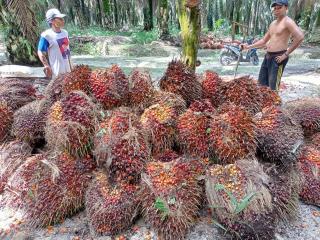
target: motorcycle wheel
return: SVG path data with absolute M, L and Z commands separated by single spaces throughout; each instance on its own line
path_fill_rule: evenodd
M 220 64 L 224 66 L 230 65 L 232 62 L 232 58 L 228 52 L 222 52 L 220 56 Z
M 255 64 L 255 66 L 259 64 L 259 59 L 257 55 L 254 55 L 250 57 L 250 61 L 254 66 Z

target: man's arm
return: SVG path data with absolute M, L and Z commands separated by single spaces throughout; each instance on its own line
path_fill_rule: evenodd
M 293 39 L 293 41 L 290 46 L 287 50 L 286 54 L 287 56 L 291 53 L 298 47 L 299 47 L 302 42 L 304 39 L 304 35 L 302 31 L 301 30 L 292 19 L 289 19 L 286 24 L 289 31 L 290 32 Z
M 250 45 L 245 45 L 244 48 L 247 49 L 258 48 L 262 48 L 266 45 L 269 40 L 270 40 L 271 36 L 269 32 L 270 31 L 268 31 L 263 38 L 257 41 Z
M 46 77 L 51 78 L 52 76 L 52 70 L 49 64 L 47 57 L 47 52 L 43 52 L 39 50 L 38 51 L 38 56 L 44 67 L 44 70 L 43 70 L 46 76 Z

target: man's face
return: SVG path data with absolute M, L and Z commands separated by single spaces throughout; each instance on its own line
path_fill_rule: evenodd
M 282 16 L 284 16 L 285 15 L 287 10 L 287 6 L 283 5 L 276 5 L 272 7 L 272 11 L 274 15 L 276 18 Z
M 63 18 L 54 18 L 52 21 L 52 25 L 56 27 L 57 28 L 63 28 L 65 23 Z

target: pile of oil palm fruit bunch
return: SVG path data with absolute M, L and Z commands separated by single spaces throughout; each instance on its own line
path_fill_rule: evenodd
M 279 95 L 268 88 L 259 86 L 253 78 L 245 76 L 229 81 L 224 80 L 216 72 L 208 71 L 198 76 L 181 61 L 176 59 L 170 62 L 158 86 L 154 85 L 149 73 L 141 69 L 135 69 L 127 76 L 117 64 L 105 69 L 91 70 L 88 66 L 78 65 L 71 72 L 50 81 L 41 98 L 37 98 L 31 84 L 19 79 L 0 79 L 0 92 L 0 210 L 7 209 L 19 214 L 22 224 L 29 228 L 44 227 L 61 222 L 86 208 L 86 220 L 94 235 L 117 235 L 129 229 L 140 216 L 162 239 L 171 240 L 185 239 L 189 231 L 197 222 L 204 212 L 211 215 L 213 228 L 217 222 L 220 229 L 232 238 L 247 239 L 273 239 L 277 223 L 294 219 L 298 211 L 299 198 L 309 204 L 320 205 L 320 100 L 300 99 L 282 105 Z

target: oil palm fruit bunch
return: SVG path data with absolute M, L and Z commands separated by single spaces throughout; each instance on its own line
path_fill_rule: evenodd
M 315 134 L 311 137 L 311 142 L 316 148 L 320 149 L 320 132 Z
M 17 79 L 13 78 L 14 79 L 0 79 L 0 99 L 5 100 L 11 108 L 11 109 L 15 110 L 36 99 L 36 91 L 31 82 L 26 80 Z
M 261 110 L 266 107 L 275 106 L 280 106 L 282 102 L 281 99 L 281 98 L 277 92 L 270 89 L 269 87 L 265 86 L 259 86 L 259 90 L 261 94 L 261 99 L 260 108 Z
M 231 102 L 236 105 L 244 107 L 247 111 L 253 114 L 262 111 L 260 106 L 261 102 L 261 95 L 258 84 L 253 79 L 248 76 L 243 77 L 237 78 L 229 82 L 221 89 L 221 93 L 219 94 L 222 98 L 222 102 Z
M 38 140 L 44 138 L 44 132 L 45 124 L 50 103 L 45 99 L 37 100 L 30 103 L 22 107 L 15 112 L 13 118 L 12 130 L 11 131 L 12 135 L 16 137 L 17 139 L 28 142 L 28 143 L 33 144 Z
M 33 227 L 44 227 L 61 221 L 80 210 L 84 205 L 86 187 L 90 176 L 77 171 L 77 162 L 75 158 L 66 153 L 61 153 L 55 156 L 35 155 L 27 159 L 15 172 L 9 179 L 3 196 L 4 208 L 10 208 L 21 214 L 26 225 Z
M 304 140 L 303 131 L 301 127 L 291 116 L 286 110 L 277 106 L 274 106 L 263 109 L 261 113 L 257 114 L 254 119 L 257 126 L 258 131 L 257 138 L 258 144 L 258 148 L 264 160 L 268 162 L 281 163 L 285 165 L 297 161 L 297 157 L 299 153 L 299 148 L 302 144 Z
M 152 80 L 150 74 L 146 71 L 145 71 L 138 69 L 134 69 L 131 73 L 129 77 L 129 105 L 135 107 L 142 107 L 144 108 L 153 96 L 155 90 L 154 89 L 152 84 Z
M 24 162 L 27 157 L 31 156 L 32 149 L 27 143 L 19 141 L 16 140 L 5 144 L 0 145 L 0 167 L 1 165 L 0 172 L 0 194 L 2 193 L 4 189 L 8 179 L 20 165 Z
M 13 111 L 5 100 L 1 100 L 0 98 L 0 143 L 4 141 L 8 138 L 13 120 Z
M 295 100 L 287 103 L 285 106 L 292 115 L 296 120 L 299 124 L 300 123 L 303 129 L 306 136 L 309 136 L 317 132 L 320 132 L 320 98 L 302 98 L 304 99 Z
M 307 145 L 302 148 L 302 153 L 299 158 L 299 167 L 304 180 L 300 194 L 300 197 L 305 203 L 320 206 L 320 149 L 318 149 L 312 145 Z
M 156 161 L 163 162 L 170 162 L 177 159 L 180 155 L 176 152 L 170 149 L 165 150 L 164 152 L 160 153 L 159 154 L 154 156 L 154 160 Z
M 182 162 L 176 160 L 167 163 L 159 162 L 152 162 L 147 164 L 146 172 L 143 176 L 142 192 L 138 195 L 141 200 L 142 213 L 147 222 L 149 222 L 156 231 L 161 239 L 170 240 L 176 240 L 185 239 L 185 236 L 196 221 L 201 199 L 202 190 L 197 181 L 197 175 L 193 165 L 187 162 Z
M 68 94 L 72 92 L 73 91 L 81 91 L 87 93 L 88 93 L 89 89 L 89 86 L 88 86 L 91 73 L 91 69 L 86 65 L 78 65 L 74 67 L 70 73 L 66 73 L 63 78 L 63 92 L 64 94 Z
M 173 107 L 175 110 L 179 115 L 186 111 L 187 107 L 186 108 L 186 103 L 182 97 L 173 93 L 164 91 L 155 91 L 153 98 L 151 99 L 150 106 L 156 104 L 160 104 L 160 105 L 164 104 L 168 106 Z
M 202 98 L 207 99 L 209 99 L 213 102 L 211 103 L 216 103 L 219 98 L 218 93 L 219 95 L 220 88 L 222 84 L 222 80 L 216 72 L 211 71 L 207 70 L 209 71 L 205 71 L 202 77 L 201 83 L 202 85 Z
M 195 156 L 209 157 L 210 153 L 209 149 L 209 145 L 208 130 L 209 126 L 210 118 L 212 118 L 216 111 L 213 107 L 209 99 L 204 99 L 206 100 L 196 101 L 191 104 L 189 109 L 186 112 L 179 116 L 178 121 L 177 127 L 178 131 L 178 141 L 181 145 L 184 152 L 190 155 Z
M 167 149 L 171 149 L 174 144 L 176 136 L 176 127 L 177 123 L 178 115 L 174 108 L 169 106 L 165 104 L 155 104 L 146 109 L 142 115 L 140 120 L 143 128 L 147 134 L 149 136 L 153 154 L 159 153 Z
M 65 75 L 60 75 L 56 78 L 51 80 L 46 87 L 44 91 L 44 95 L 48 100 L 49 101 L 53 104 L 57 101 L 61 100 L 61 99 L 63 96 L 63 84 Z
M 235 163 L 224 166 L 220 165 L 213 165 L 208 169 L 206 179 L 206 193 L 209 206 L 212 206 L 213 214 L 220 224 L 232 235 L 233 239 L 274 239 L 274 220 L 272 216 L 272 197 L 267 187 L 269 181 L 269 177 L 264 171 L 262 166 L 254 159 L 239 160 Z
M 105 109 L 111 109 L 127 104 L 129 92 L 129 83 L 127 78 L 122 71 L 116 64 L 110 68 L 103 70 L 96 70 L 92 72 L 89 83 L 91 90 L 97 101 L 101 103 Z
M 90 225 L 96 233 L 101 234 L 113 235 L 128 229 L 133 222 L 134 219 L 138 213 L 138 202 L 137 193 L 139 189 L 138 185 L 124 184 L 125 183 L 114 185 L 110 184 L 107 175 L 98 171 L 89 186 L 86 193 L 86 209 L 87 215 Z
M 201 99 L 202 95 L 201 83 L 197 79 L 195 74 L 193 70 L 191 69 L 180 60 L 172 60 L 169 64 L 164 76 L 160 80 L 160 90 L 171 92 L 175 94 L 181 95 L 186 102 L 189 106 L 193 101 Z
M 55 151 L 68 150 L 72 155 L 82 156 L 86 154 L 90 148 L 91 142 L 91 136 L 93 133 L 96 120 L 95 111 L 95 107 L 89 97 L 82 92 L 78 91 L 74 91 L 64 97 L 61 101 L 57 101 L 49 110 L 45 131 L 45 137 L 48 144 L 49 148 Z
M 301 189 L 302 183 L 302 179 L 296 164 L 290 164 L 285 167 L 270 163 L 264 163 L 264 168 L 266 172 L 270 178 L 270 183 L 269 181 L 268 187 L 272 196 L 273 214 L 276 221 L 281 222 L 288 222 L 295 219 L 297 217 L 299 206 L 299 194 Z
M 224 164 L 229 163 L 233 163 L 237 160 L 245 158 L 249 156 L 253 156 L 256 152 L 257 144 L 255 137 L 256 137 L 256 126 L 251 115 L 242 107 L 231 104 L 225 104 L 220 107 L 219 112 L 220 114 L 210 119 L 209 128 L 208 126 L 207 132 L 209 136 L 209 146 L 213 153 L 213 156 L 217 159 L 219 163 Z

